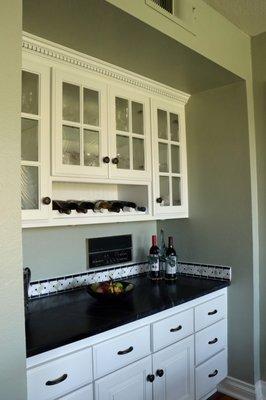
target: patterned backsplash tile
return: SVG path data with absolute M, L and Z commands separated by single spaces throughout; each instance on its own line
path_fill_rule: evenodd
M 147 273 L 149 268 L 148 262 L 144 262 L 140 263 L 136 263 L 123 266 L 118 266 L 111 268 L 105 268 L 95 271 L 89 271 L 78 274 L 45 280 L 30 282 L 29 295 L 31 299 L 63 292 L 76 289 L 89 284 L 97 282 L 101 282 L 111 279 L 119 279 L 128 277 Z M 178 274 L 196 277 L 202 277 L 210 279 L 228 280 L 231 281 L 231 267 L 227 266 L 210 265 L 199 263 L 179 262 L 178 267 Z

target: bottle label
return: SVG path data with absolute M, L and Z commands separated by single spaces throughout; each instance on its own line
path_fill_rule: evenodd
M 166 274 L 173 275 L 175 275 L 177 272 L 177 257 L 175 255 L 171 255 L 167 257 L 166 270 Z
M 159 272 L 159 256 L 157 255 L 150 255 L 149 258 L 150 267 L 150 271 L 155 272 Z

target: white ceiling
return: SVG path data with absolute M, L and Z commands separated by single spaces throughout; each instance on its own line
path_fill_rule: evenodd
M 202 0 L 204 1 L 215 9 L 243 31 L 251 36 L 255 36 L 261 33 L 266 31 L 266 0 Z

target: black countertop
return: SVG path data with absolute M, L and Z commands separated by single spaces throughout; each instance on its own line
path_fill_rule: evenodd
M 102 303 L 92 297 L 83 289 L 73 291 L 32 300 L 30 302 L 26 322 L 26 331 L 27 353 L 28 357 L 86 338 L 154 314 L 223 288 L 228 286 L 230 282 L 181 276 L 173 283 L 168 283 L 164 281 L 157 283 L 152 282 L 145 276 L 127 278 L 126 281 L 134 283 L 135 287 L 131 299 L 117 304 L 110 304 Z

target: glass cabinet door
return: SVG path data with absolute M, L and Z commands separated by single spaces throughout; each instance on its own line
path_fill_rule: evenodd
M 112 88 L 110 98 L 111 122 L 110 126 L 111 136 L 111 172 L 112 176 L 130 179 L 150 179 L 150 145 L 149 140 L 150 136 L 149 121 L 149 105 L 148 100 L 145 96 L 117 88 Z
M 45 151 L 50 147 L 47 143 L 49 136 L 48 126 L 49 122 L 49 107 L 47 107 L 47 102 L 49 105 L 49 68 L 31 62 L 27 64 L 27 60 L 23 59 L 22 82 L 21 111 L 21 204 L 23 220 L 29 220 L 37 218 L 46 218 L 48 214 L 48 204 L 43 203 L 43 197 L 49 198 L 49 193 L 47 182 L 47 170 L 49 163 L 49 152 Z
M 104 84 L 90 80 L 90 76 L 82 78 L 82 76 L 69 74 L 59 70 L 54 70 L 54 76 L 55 96 L 54 100 L 55 108 L 53 140 L 54 145 L 53 164 L 53 175 L 69 176 L 108 177 L 108 152 L 106 124 L 106 86 Z
M 153 101 L 152 110 L 154 141 L 153 139 L 154 162 L 154 190 L 155 196 L 154 200 L 155 206 L 155 214 L 162 214 L 180 213 L 187 214 L 187 181 L 186 158 L 186 147 L 185 128 L 184 107 L 174 103 L 162 102 Z

